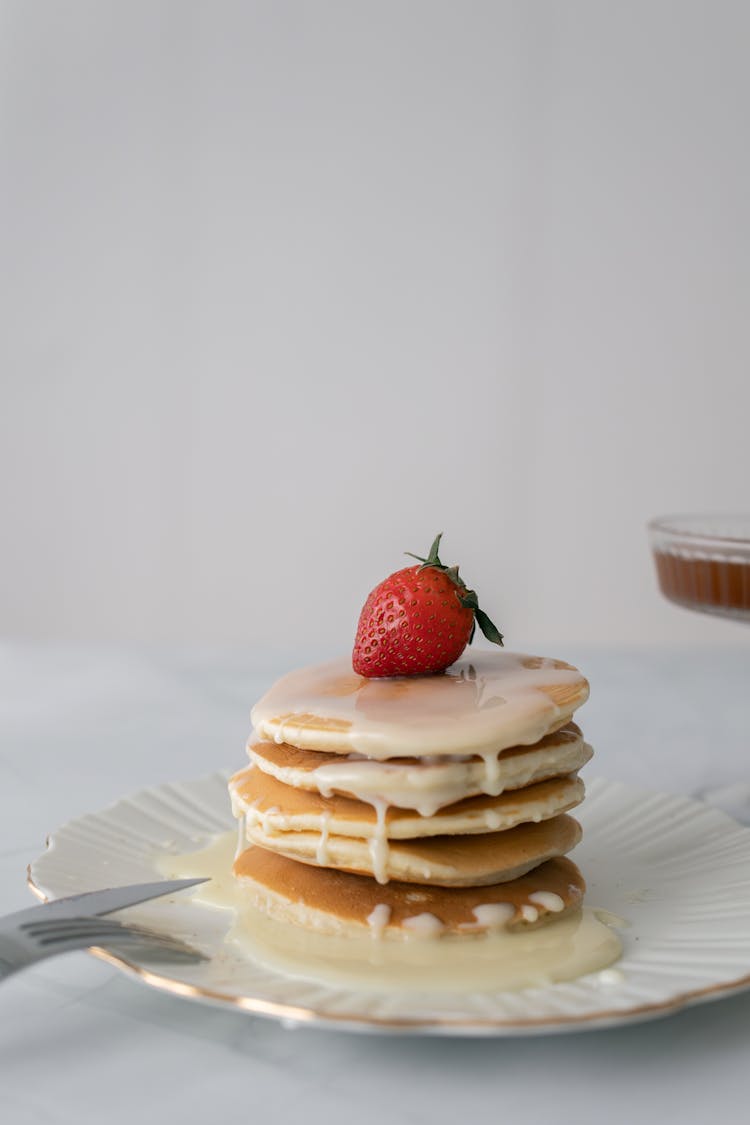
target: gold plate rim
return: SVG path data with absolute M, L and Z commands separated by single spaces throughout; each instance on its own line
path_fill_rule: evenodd
M 233 996 L 167 977 L 144 968 L 108 950 L 93 945 L 86 952 L 161 992 L 241 1010 L 249 1014 L 290 1023 L 322 1028 L 356 1030 L 371 1030 L 429 1034 L 454 1031 L 489 1035 L 506 1030 L 521 1032 L 526 1029 L 578 1030 L 609 1023 L 619 1026 L 648 1019 L 668 1016 L 702 1001 L 738 993 L 750 988 L 750 973 L 726 983 L 685 991 L 666 1002 L 641 1005 L 626 1009 L 605 1009 L 584 1015 L 510 1020 L 433 1018 L 429 1020 L 389 1019 L 363 1015 L 328 1015 L 311 1008 L 299 1007 L 247 996 Z M 42 902 L 51 901 L 35 883 L 29 863 L 27 867 L 27 883 L 32 893 Z M 49 849 L 51 837 L 47 836 L 45 847 Z

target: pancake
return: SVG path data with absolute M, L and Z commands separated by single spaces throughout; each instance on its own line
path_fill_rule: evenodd
M 251 765 L 231 778 L 229 788 L 234 815 L 246 817 L 246 826 L 259 826 L 264 834 L 302 832 L 369 839 L 383 837 L 390 840 L 409 839 L 442 835 L 477 834 L 511 829 L 521 823 L 547 820 L 576 806 L 584 797 L 584 783 L 574 776 L 544 781 L 520 790 L 494 797 L 485 795 L 469 798 L 446 807 L 431 816 L 422 816 L 407 809 L 382 807 L 337 795 L 327 799 L 309 790 L 294 789 Z
M 580 769 L 593 755 L 576 723 L 570 723 L 529 746 L 516 746 L 491 755 L 454 755 L 449 758 L 398 758 L 382 762 L 299 748 L 285 744 L 252 741 L 248 747 L 249 760 L 264 772 L 291 787 L 317 792 L 326 797 L 335 794 L 417 811 L 424 816 L 432 816 L 440 808 L 479 794 L 497 795 L 510 790 L 516 790 L 549 778 L 566 776 Z
M 578 670 L 561 661 L 506 652 L 476 652 L 436 675 L 370 679 L 354 674 L 348 658 L 293 672 L 279 680 L 253 708 L 252 721 L 259 738 L 305 749 L 344 754 L 356 753 L 377 760 L 475 754 L 492 756 L 509 747 L 533 744 L 565 724 L 588 696 L 588 683 Z
M 306 864 L 318 865 L 376 878 L 380 884 L 392 880 L 449 887 L 480 886 L 510 881 L 519 877 L 548 860 L 567 854 L 581 839 L 580 825 L 571 817 L 563 814 L 539 823 L 524 823 L 503 832 L 456 836 L 435 836 L 419 840 L 391 841 L 375 836 L 368 840 L 348 836 L 302 831 L 269 832 L 259 823 L 246 825 L 246 836 L 251 843 Z
M 580 907 L 586 886 L 578 868 L 569 859 L 553 859 L 511 882 L 479 888 L 451 888 L 414 886 L 403 882 L 392 882 L 384 887 L 365 877 L 303 864 L 253 846 L 238 856 L 232 871 L 246 893 L 248 902 L 276 919 L 323 933 L 354 936 L 369 932 L 378 937 L 393 938 L 432 937 L 474 938 L 490 930 L 504 929 L 514 931 L 539 927 Z

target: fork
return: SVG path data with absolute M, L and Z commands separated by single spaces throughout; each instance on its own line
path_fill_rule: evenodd
M 47 958 L 61 953 L 104 945 L 136 950 L 150 960 L 183 963 L 194 963 L 205 959 L 203 954 L 179 939 L 140 925 L 103 916 L 117 910 L 172 893 L 206 881 L 202 878 L 176 880 L 117 888 L 85 893 L 34 907 L 0 918 L 0 981 L 20 970 Z

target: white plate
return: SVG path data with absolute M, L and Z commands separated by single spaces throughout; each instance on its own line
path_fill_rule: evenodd
M 153 986 L 197 1000 L 230 1005 L 289 1023 L 341 1027 L 364 1031 L 402 1031 L 478 1035 L 539 1034 L 613 1025 L 668 1014 L 686 1005 L 750 987 L 750 832 L 717 810 L 685 797 L 639 792 L 619 783 L 597 780 L 589 784 L 586 800 L 577 813 L 584 826 L 584 839 L 574 855 L 588 882 L 587 903 L 625 918 L 631 924 L 620 933 L 625 950 L 616 972 L 594 973 L 571 982 L 513 992 L 430 993 L 386 993 L 320 985 L 255 965 L 225 938 L 231 912 L 191 902 L 185 895 L 132 908 L 129 916 L 197 944 L 210 958 L 204 963 L 167 969 L 97 949 L 96 954 Z M 103 887 L 160 879 L 158 855 L 193 851 L 232 825 L 224 773 L 205 778 L 146 790 L 104 811 L 71 822 L 53 835 L 46 851 L 29 869 L 30 884 L 41 896 L 52 898 Z

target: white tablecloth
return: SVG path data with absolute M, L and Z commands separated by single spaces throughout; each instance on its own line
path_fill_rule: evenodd
M 661 1021 L 618 1029 L 515 1040 L 463 1040 L 364 1036 L 302 1029 L 290 1031 L 258 1018 L 202 1006 L 149 990 L 85 954 L 73 954 L 20 974 L 0 986 L 0 1120 L 6 1125 L 47 1122 L 91 1123 L 272 1121 L 357 1125 L 468 1122 L 667 1122 L 746 1122 L 750 1058 L 750 994 L 700 1006 Z M 6 642 L 0 649 L 0 910 L 8 912 L 30 904 L 24 867 L 43 848 L 45 835 L 67 819 L 103 807 L 131 790 L 173 779 L 193 777 L 243 762 L 250 704 L 278 673 L 301 659 L 280 653 L 268 660 L 241 654 L 186 654 Z M 586 771 L 665 791 L 692 792 L 750 779 L 750 650 L 742 649 L 681 652 L 564 651 L 591 677 L 593 697 L 579 718 L 598 755 Z

